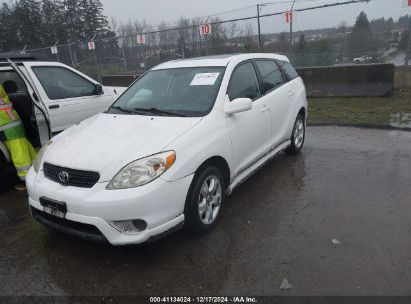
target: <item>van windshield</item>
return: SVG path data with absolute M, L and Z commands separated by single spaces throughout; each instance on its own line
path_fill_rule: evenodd
M 179 116 L 184 116 L 199 117 L 208 114 L 211 110 L 214 104 L 221 82 L 225 69 L 224 67 L 195 67 L 193 68 L 180 68 L 150 71 L 135 83 L 109 108 L 108 113 L 118 113 L 144 115 Z

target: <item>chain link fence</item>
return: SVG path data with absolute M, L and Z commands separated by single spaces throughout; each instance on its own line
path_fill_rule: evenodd
M 270 52 L 286 54 L 297 67 L 327 66 L 372 63 L 393 63 L 397 65 L 406 65 L 411 44 L 410 26 L 411 18 L 407 16 L 411 10 L 403 0 L 356 0 L 339 2 L 324 0 L 296 0 L 274 3 L 260 4 L 253 9 L 249 9 L 241 16 L 224 20 L 219 17 L 198 18 L 181 22 L 176 27 L 168 28 L 161 26 L 154 30 L 147 30 L 120 37 L 115 37 L 108 39 L 94 39 L 94 47 L 90 51 L 89 41 L 75 41 L 69 44 L 56 46 L 57 54 L 52 54 L 51 47 L 28 50 L 26 52 L 41 54 L 74 67 L 97 79 L 106 74 L 139 74 L 158 64 L 169 60 L 230 53 L 259 52 Z M 209 34 L 202 34 L 201 24 L 209 24 Z

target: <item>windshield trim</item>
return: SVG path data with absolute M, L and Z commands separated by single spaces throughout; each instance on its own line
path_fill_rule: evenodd
M 168 68 L 162 69 L 154 69 L 155 67 L 147 71 L 140 76 L 114 101 L 104 113 L 110 113 L 110 110 L 124 94 L 128 91 L 139 81 L 146 77 L 149 72 L 163 71 L 168 70 L 174 70 L 192 68 L 222 68 L 222 76 L 220 84 L 218 89 L 217 89 L 209 108 L 200 115 L 197 116 L 193 114 L 194 112 L 187 111 L 187 115 L 180 118 L 191 117 L 204 117 L 210 114 L 215 105 L 218 95 L 221 89 L 221 85 L 224 79 L 227 68 L 227 66 L 187 66 L 185 67 Z M 136 115 L 147 116 L 147 114 L 141 114 L 135 113 L 137 114 L 123 114 L 126 115 Z M 150 114 L 153 116 L 160 116 L 158 115 Z M 123 113 L 117 113 L 121 115 Z M 162 117 L 168 117 L 167 115 Z M 175 115 L 171 117 L 176 117 Z

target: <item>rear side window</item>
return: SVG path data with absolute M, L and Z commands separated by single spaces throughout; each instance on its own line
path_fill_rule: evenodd
M 32 69 L 46 92 L 47 96 L 52 100 L 72 98 L 96 95 L 96 89 L 94 84 L 77 74 L 67 69 L 60 67 L 44 66 L 42 67 L 33 67 Z
M 291 63 L 283 61 L 278 61 L 279 65 L 282 69 L 284 73 L 289 81 L 298 77 L 300 76 L 298 74 L 292 65 L 291 64 Z
M 260 92 L 257 77 L 255 73 L 254 68 L 251 62 L 243 64 L 239 67 L 233 72 L 228 90 L 228 94 L 231 101 L 237 98 L 247 98 L 254 99 L 260 96 Z
M 262 94 L 264 94 L 278 87 L 284 83 L 284 80 L 282 74 L 280 70 L 274 61 L 266 60 L 259 60 L 255 62 L 260 73 L 262 82 Z

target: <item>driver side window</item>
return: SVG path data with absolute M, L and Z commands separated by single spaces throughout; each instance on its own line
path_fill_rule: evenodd
M 79 75 L 65 68 L 50 66 L 43 66 L 41 67 L 33 67 L 32 69 L 39 80 L 50 100 L 55 100 L 72 98 L 96 95 L 96 86 L 92 83 Z
M 256 74 L 253 66 L 251 62 L 246 63 L 241 65 L 233 72 L 227 93 L 228 93 L 230 100 L 231 101 L 237 98 L 249 98 L 253 100 L 260 96 L 260 91 Z

